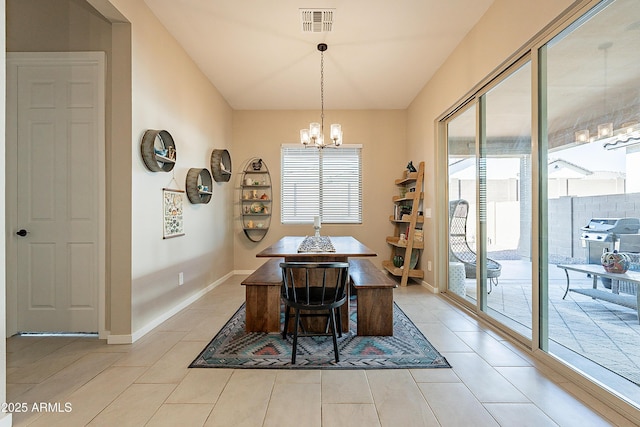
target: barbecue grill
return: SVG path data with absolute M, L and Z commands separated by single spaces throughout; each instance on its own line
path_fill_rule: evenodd
M 640 218 L 592 218 L 587 225 L 581 228 L 581 240 L 586 243 L 587 263 L 594 264 L 600 264 L 600 259 L 604 248 L 612 250 L 617 249 L 616 245 L 619 241 L 619 235 L 628 234 L 637 234 L 640 229 Z

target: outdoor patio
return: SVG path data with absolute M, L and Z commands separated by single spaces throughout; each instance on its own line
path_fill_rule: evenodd
M 564 301 L 562 298 L 566 288 L 566 277 L 564 271 L 552 264 L 549 267 L 549 328 L 550 350 L 551 354 L 558 354 L 593 377 L 597 377 L 595 370 L 603 371 L 584 359 L 586 358 L 628 380 L 621 380 L 619 384 L 627 390 L 632 390 L 635 398 L 640 401 L 640 336 L 640 327 L 636 310 L 624 307 L 569 291 Z M 490 314 L 527 337 L 531 337 L 532 305 L 531 284 L 522 278 L 531 278 L 531 262 L 516 260 L 499 260 L 502 270 L 498 286 L 494 286 L 488 297 L 488 303 Z M 592 288 L 592 278 L 570 271 L 571 288 Z M 466 297 L 475 299 L 475 279 L 466 279 Z M 597 288 L 605 289 L 600 281 Z M 610 377 L 616 376 L 604 373 Z

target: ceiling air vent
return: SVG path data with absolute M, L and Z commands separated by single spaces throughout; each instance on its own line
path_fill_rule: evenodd
M 333 23 L 334 9 L 300 9 L 301 14 L 302 30 L 304 32 L 312 32 L 316 33 L 325 32 L 331 32 Z

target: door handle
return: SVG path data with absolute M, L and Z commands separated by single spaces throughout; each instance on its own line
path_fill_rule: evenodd
M 20 229 L 20 230 L 16 232 L 16 235 L 23 237 L 25 237 L 28 233 L 28 231 L 24 229 Z

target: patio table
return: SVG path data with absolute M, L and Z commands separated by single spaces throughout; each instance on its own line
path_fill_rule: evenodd
M 594 299 L 600 299 L 629 308 L 636 309 L 638 316 L 638 322 L 640 325 L 640 293 L 638 287 L 640 284 L 640 272 L 628 271 L 622 274 L 606 272 L 601 265 L 593 264 L 558 264 L 557 267 L 563 269 L 565 273 L 567 281 L 566 288 L 563 298 L 564 299 L 570 290 L 573 292 L 585 295 L 590 296 Z M 591 276 L 593 285 L 591 289 L 570 289 L 570 279 L 569 270 L 587 274 Z M 619 294 L 619 281 L 627 282 L 636 286 L 636 296 L 626 295 Z M 612 286 L 611 291 L 597 289 L 598 277 L 608 278 L 612 280 Z

